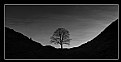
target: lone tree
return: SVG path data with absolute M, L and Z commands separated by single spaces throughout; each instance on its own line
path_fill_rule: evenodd
M 64 28 L 58 28 L 50 38 L 52 40 L 49 42 L 56 44 L 60 44 L 62 50 L 63 48 L 63 44 L 65 44 L 70 45 L 70 41 L 71 39 L 69 37 L 70 33 L 69 35 L 69 31 Z

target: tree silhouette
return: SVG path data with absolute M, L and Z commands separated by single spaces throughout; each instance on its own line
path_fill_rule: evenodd
M 69 35 L 69 31 L 64 28 L 58 28 L 50 38 L 52 40 L 49 42 L 56 44 L 60 44 L 62 50 L 63 48 L 63 44 L 65 44 L 70 45 L 70 41 L 71 39 L 69 37 L 70 33 Z

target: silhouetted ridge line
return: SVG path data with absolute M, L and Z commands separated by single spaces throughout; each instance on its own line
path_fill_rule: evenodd
M 86 51 L 86 50 L 90 52 L 91 53 L 93 53 L 91 55 L 95 56 L 93 57 L 101 58 L 99 57 L 106 58 L 117 58 L 118 56 L 118 19 L 112 23 L 102 32 L 96 37 L 92 40 L 91 41 L 84 44 L 78 47 L 77 46 L 77 50 L 79 48 L 81 48 Z
M 37 50 L 41 48 L 43 46 L 41 44 L 36 42 L 32 40 L 20 33 L 15 31 L 14 30 L 7 27 L 5 27 L 5 51 L 6 55 L 14 54 L 23 53 L 30 51 Z
M 93 42 L 94 42 L 98 41 L 97 40 L 102 40 L 106 38 L 107 40 L 113 39 L 118 40 L 118 18 L 116 21 L 112 22 L 109 26 L 104 29 L 105 30 L 101 32 L 98 36 L 91 40 L 91 42 L 90 41 L 82 45 L 88 44 Z M 111 38 L 111 37 L 112 37 L 113 38 Z M 102 42 L 103 41 L 101 41 L 101 42 Z M 109 39 L 109 38 L 110 38 L 110 39 Z M 96 40 L 96 41 L 95 41 L 95 40 Z
M 20 38 L 18 37 L 29 39 L 29 38 L 21 33 L 14 31 L 14 30 L 7 27 L 5 27 L 5 33 L 7 37 L 11 37 L 12 39 L 12 37 L 15 38 Z M 9 34 L 9 35 L 8 36 L 8 34 Z M 13 37 L 13 36 L 14 36 L 15 37 Z
M 11 38 L 10 40 L 30 40 L 25 42 L 33 42 L 33 43 L 38 43 L 34 41 L 32 39 L 27 37 L 27 36 L 23 35 L 22 33 L 20 33 L 13 30 L 13 29 L 10 29 L 11 28 L 5 27 L 5 38 Z M 23 41 L 20 41 L 23 42 Z M 7 39 L 6 39 L 7 40 Z M 7 41 L 6 42 L 7 42 Z M 41 45 L 41 44 L 40 45 Z

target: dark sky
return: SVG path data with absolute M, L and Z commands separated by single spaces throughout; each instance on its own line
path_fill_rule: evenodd
M 71 41 L 71 45 L 69 46 L 64 45 L 64 47 L 71 47 L 78 46 L 93 39 L 96 36 L 108 26 L 111 22 L 115 21 L 118 17 L 118 5 L 32 5 L 5 5 L 5 26 L 12 28 L 17 31 L 22 33 L 27 36 L 32 38 L 34 40 L 43 44 L 43 45 L 50 44 L 49 41 L 50 41 L 50 37 L 57 28 L 62 27 L 63 27 L 70 31 L 70 38 L 72 39 Z M 59 47 L 59 45 L 58 45 L 54 45 L 52 46 Z

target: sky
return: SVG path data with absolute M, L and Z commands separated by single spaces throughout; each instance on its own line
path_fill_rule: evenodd
M 54 31 L 58 28 L 62 27 L 67 29 L 70 33 L 70 38 L 72 39 L 70 45 L 64 45 L 64 48 L 68 48 L 77 47 L 83 44 L 88 42 L 94 38 L 98 35 L 109 25 L 118 18 L 118 5 L 5 5 L 5 26 L 13 29 L 16 31 L 21 33 L 28 37 L 30 37 L 37 42 L 41 43 L 43 45 L 51 45 L 59 49 L 60 45 L 55 45 L 50 43 L 50 36 L 52 36 Z

